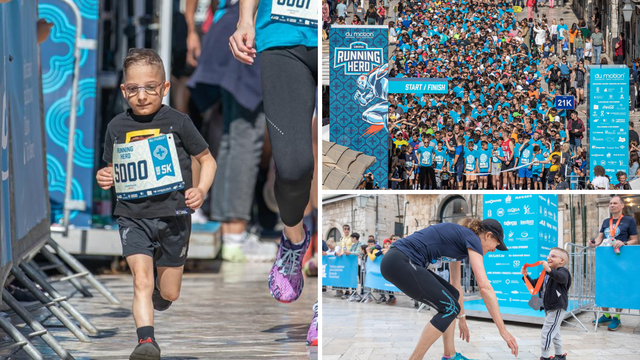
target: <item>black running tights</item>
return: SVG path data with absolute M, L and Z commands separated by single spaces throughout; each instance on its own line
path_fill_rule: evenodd
M 314 167 L 312 136 L 312 119 L 316 106 L 317 80 L 317 48 L 310 48 L 303 46 L 271 48 L 261 52 L 261 74 L 264 104 L 270 141 L 277 171 L 275 186 L 275 195 L 283 223 L 288 226 L 294 226 L 303 219 L 305 208 L 309 200 Z
M 444 333 L 460 312 L 460 306 L 458 302 L 459 294 L 458 290 L 452 285 L 444 279 L 425 268 L 420 267 L 415 264 L 400 250 L 392 247 L 382 259 L 381 266 L 381 273 L 383 277 L 392 283 L 405 294 L 411 298 L 429 305 L 439 312 L 431 319 L 431 323 L 435 328 Z

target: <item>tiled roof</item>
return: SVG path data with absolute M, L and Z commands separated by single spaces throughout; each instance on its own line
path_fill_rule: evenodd
M 323 156 L 322 165 L 322 184 L 324 189 L 333 190 L 352 190 L 357 188 L 363 178 L 363 175 L 368 168 L 376 162 L 376 157 L 365 155 L 361 152 L 354 151 L 344 146 L 339 145 L 333 142 L 323 141 L 323 147 L 322 152 Z

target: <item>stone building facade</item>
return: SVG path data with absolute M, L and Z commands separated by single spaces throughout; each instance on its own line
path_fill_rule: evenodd
M 338 239 L 344 236 L 342 225 L 349 224 L 353 233 L 359 233 L 365 242 L 368 235 L 376 235 L 377 242 L 381 242 L 392 234 L 403 235 L 395 232 L 396 224 L 403 222 L 405 195 L 388 195 L 325 195 L 323 199 L 322 232 L 324 241 L 334 234 Z M 366 197 L 366 203 L 364 208 L 360 207 L 363 201 Z
M 599 233 L 603 221 L 610 216 L 609 207 L 609 201 L 613 194 L 572 194 L 570 195 L 559 195 L 559 207 L 560 217 L 563 221 L 562 227 L 563 231 L 562 237 L 565 243 L 570 242 L 575 243 L 582 246 L 586 246 L 588 241 L 596 237 Z M 633 216 L 638 224 L 640 221 L 640 196 L 636 195 L 621 195 L 625 203 L 625 208 L 622 212 L 627 216 Z
M 323 239 L 327 240 L 333 228 L 338 239 L 343 236 L 342 225 L 347 224 L 351 225 L 352 232 L 357 232 L 365 236 L 376 234 L 379 242 L 393 234 L 402 236 L 441 222 L 457 222 L 466 216 L 483 217 L 482 194 L 414 195 L 390 195 L 336 195 L 326 196 L 323 200 L 323 212 L 322 227 Z M 558 196 L 559 225 L 559 247 L 569 242 L 584 246 L 590 240 L 598 235 L 602 222 L 610 216 L 609 207 L 610 194 L 576 194 L 566 195 L 562 194 Z M 640 195 L 622 195 L 625 205 L 624 215 L 633 216 L 640 225 Z M 358 206 L 358 196 L 367 198 L 364 209 Z M 376 220 L 376 206 L 378 211 Z

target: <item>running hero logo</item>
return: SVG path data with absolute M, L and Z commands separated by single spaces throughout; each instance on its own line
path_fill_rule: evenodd
M 516 221 L 504 221 L 503 224 L 505 226 L 517 226 L 518 222 Z
M 366 43 L 360 42 L 353 42 L 349 48 L 336 48 L 334 52 L 334 63 L 333 67 L 337 70 L 343 66 L 345 75 L 360 75 L 363 73 L 368 73 L 378 66 L 382 64 L 383 53 L 383 49 L 379 48 L 374 48 L 370 49 Z
M 498 203 L 502 202 L 502 199 L 491 199 L 493 200 L 489 200 L 485 201 L 485 204 L 489 204 Z

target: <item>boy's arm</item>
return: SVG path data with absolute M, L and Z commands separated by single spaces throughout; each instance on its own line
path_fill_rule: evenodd
M 185 192 L 185 204 L 194 211 L 201 206 L 204 200 L 205 196 L 208 192 L 214 180 L 217 168 L 217 164 L 215 160 L 208 149 L 206 149 L 201 153 L 194 157 L 200 165 L 200 169 L 199 180 L 193 182 L 195 186 Z
M 565 271 L 563 271 L 559 270 L 564 268 L 559 268 L 557 269 L 551 269 L 551 271 L 547 273 L 549 277 L 553 279 L 557 282 L 561 284 L 567 284 L 569 280 L 570 275 L 568 271 L 565 269 Z

